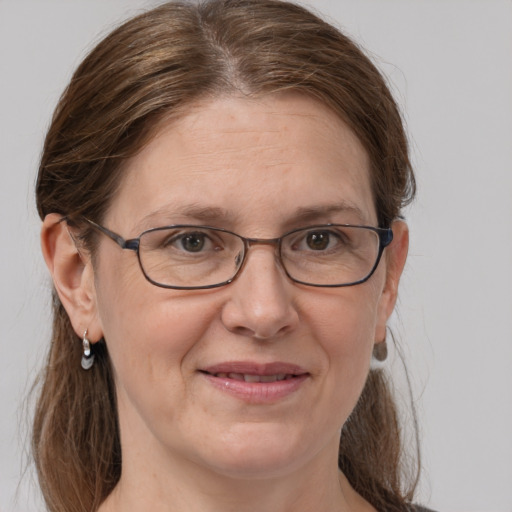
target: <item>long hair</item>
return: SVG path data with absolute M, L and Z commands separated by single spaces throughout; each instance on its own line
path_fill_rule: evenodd
M 78 67 L 56 108 L 43 148 L 36 190 L 37 207 L 41 218 L 50 213 L 60 213 L 74 223 L 81 240 L 94 256 L 94 235 L 77 220 L 81 215 L 100 223 L 121 181 L 125 162 L 141 150 L 163 120 L 184 114 L 195 100 L 224 95 L 261 96 L 289 90 L 317 99 L 338 115 L 356 134 L 370 157 L 372 190 L 380 227 L 388 227 L 414 195 L 415 184 L 408 154 L 408 146 L 400 114 L 383 77 L 357 45 L 339 31 L 301 6 L 277 0 L 212 0 L 196 4 L 178 1 L 165 4 L 124 23 L 98 44 Z M 112 371 L 106 343 L 96 343 L 96 363 L 88 373 L 80 369 L 81 344 L 55 291 L 53 297 L 53 332 L 35 413 L 32 447 L 41 488 L 50 512 L 95 511 L 119 481 L 122 460 Z M 403 455 L 397 411 L 385 373 L 372 370 L 356 408 L 342 430 L 339 457 L 340 467 L 356 490 L 379 510 L 402 510 L 411 499 L 418 472 L 416 467 L 408 483 L 403 474 Z

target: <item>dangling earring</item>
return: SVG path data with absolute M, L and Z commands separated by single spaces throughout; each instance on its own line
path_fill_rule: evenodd
M 383 341 L 374 344 L 370 366 L 370 370 L 374 370 L 383 368 L 388 355 L 388 350 L 386 340 L 386 335 Z
M 93 366 L 94 362 L 94 357 L 96 357 L 92 353 L 91 345 L 89 339 L 87 339 L 87 328 L 84 333 L 82 342 L 83 348 L 83 353 L 81 361 L 81 365 L 84 370 L 89 370 Z

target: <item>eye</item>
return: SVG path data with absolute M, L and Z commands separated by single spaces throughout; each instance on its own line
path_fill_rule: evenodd
M 190 233 L 180 237 L 179 241 L 183 249 L 188 252 L 200 252 L 204 248 L 206 241 L 206 236 L 201 233 Z
M 211 231 L 206 230 L 202 231 L 190 230 L 175 231 L 167 232 L 164 230 L 161 232 L 155 232 L 155 237 L 153 241 L 153 248 L 157 250 L 163 250 L 167 252 L 172 252 L 177 255 L 180 253 L 183 255 L 188 254 L 199 254 L 214 251 L 218 251 L 222 245 L 222 241 L 218 235 Z
M 343 241 L 341 237 L 341 233 L 336 232 L 332 230 L 307 230 L 293 245 L 293 249 L 297 250 L 322 252 L 336 250 L 340 249 L 343 245 Z
M 297 252 L 322 255 L 322 256 L 338 254 L 341 251 L 347 250 L 350 240 L 347 233 L 338 228 L 330 227 L 328 228 L 320 227 L 300 230 L 291 234 L 286 244 L 289 250 Z
M 307 233 L 306 237 L 306 241 L 307 247 L 313 250 L 317 250 L 321 251 L 326 249 L 329 247 L 331 240 L 331 233 L 324 231 L 319 231 L 315 232 L 311 232 Z
M 234 244 L 228 234 L 223 233 L 219 230 L 192 226 L 179 226 L 175 228 L 171 227 L 159 228 L 145 232 L 141 237 L 141 241 L 139 250 L 145 254 L 149 253 L 158 254 L 165 254 L 165 258 L 178 259 L 188 258 L 197 261 L 201 258 L 211 258 L 229 249 Z

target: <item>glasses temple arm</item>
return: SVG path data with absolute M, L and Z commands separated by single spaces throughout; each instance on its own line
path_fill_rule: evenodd
M 85 218 L 84 220 L 92 227 L 97 230 L 104 234 L 118 244 L 121 248 L 125 249 L 129 249 L 136 250 L 138 246 L 138 239 L 130 240 L 125 240 L 123 237 L 96 223 L 95 222 Z

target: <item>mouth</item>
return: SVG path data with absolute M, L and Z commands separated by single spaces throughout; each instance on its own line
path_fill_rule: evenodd
M 263 365 L 246 362 L 230 362 L 209 367 L 199 370 L 206 378 L 209 383 L 219 390 L 245 402 L 252 403 L 272 403 L 280 400 L 298 391 L 311 375 L 301 367 L 291 364 L 277 362 Z
M 219 378 L 230 379 L 247 382 L 254 383 L 269 383 L 273 382 L 294 379 L 296 375 L 283 373 L 271 375 L 262 375 L 246 373 L 236 373 L 232 372 L 228 373 L 223 372 L 219 372 L 212 374 L 208 372 L 204 372 L 215 377 Z

